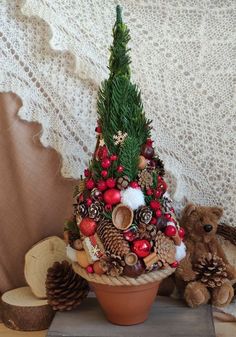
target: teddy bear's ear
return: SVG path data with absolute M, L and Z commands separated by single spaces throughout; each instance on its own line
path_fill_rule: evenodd
M 188 204 L 184 209 L 182 213 L 182 216 L 190 216 L 195 210 L 196 212 L 196 206 L 193 204 Z
M 215 215 L 216 215 L 219 220 L 223 214 L 223 209 L 220 207 L 211 207 L 211 212 Z

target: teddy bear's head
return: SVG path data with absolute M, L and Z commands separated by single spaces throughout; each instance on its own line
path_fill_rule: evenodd
M 222 216 L 223 212 L 222 208 L 218 207 L 212 207 L 198 206 L 190 204 L 184 208 L 180 222 L 181 226 L 185 229 L 186 233 L 186 237 L 190 237 L 193 241 L 199 241 L 210 242 L 214 237 L 216 233 L 219 220 Z

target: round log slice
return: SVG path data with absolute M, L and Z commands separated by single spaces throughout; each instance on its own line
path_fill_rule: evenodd
M 43 330 L 48 328 L 53 318 L 54 314 L 52 308 L 48 305 L 47 300 L 37 299 L 32 293 L 29 287 L 21 287 L 8 291 L 2 295 L 1 301 L 2 313 L 2 320 L 5 325 L 9 328 L 16 330 L 28 331 L 32 331 Z
M 26 253 L 25 258 L 25 265 L 24 272 L 26 281 L 35 296 L 42 299 L 46 297 L 46 289 L 45 284 L 47 273 L 48 268 L 52 266 L 54 262 L 60 262 L 64 260 L 68 260 L 66 253 L 66 244 L 61 238 L 54 236 L 45 239 L 41 241 L 36 244 Z

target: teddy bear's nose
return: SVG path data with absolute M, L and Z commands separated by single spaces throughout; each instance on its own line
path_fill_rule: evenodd
M 205 232 L 210 232 L 212 229 L 213 228 L 212 225 L 208 224 L 206 224 L 205 226 L 204 224 L 204 228 Z

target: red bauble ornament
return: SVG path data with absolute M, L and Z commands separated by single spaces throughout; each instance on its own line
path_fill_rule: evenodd
M 116 161 L 118 159 L 117 155 L 114 154 L 110 156 L 110 160 L 112 161 Z
M 92 199 L 88 198 L 86 201 L 87 206 L 89 207 L 92 203 Z
M 178 261 L 176 261 L 172 263 L 171 266 L 173 268 L 177 268 L 179 265 Z
M 149 196 L 153 195 L 153 191 L 151 189 L 147 189 L 146 194 L 147 192 L 148 197 Z
M 154 141 L 153 140 L 149 138 L 148 140 L 147 138 L 146 145 L 152 146 L 152 145 Z
M 110 204 L 106 204 L 105 207 L 105 211 L 107 212 L 111 212 L 112 210 L 112 205 Z
M 171 237 L 176 235 L 177 231 L 176 227 L 171 225 L 167 225 L 169 226 L 166 226 L 165 231 L 166 232 L 164 232 L 166 236 Z
M 89 265 L 86 269 L 87 272 L 90 273 L 94 273 L 94 270 L 92 265 Z
M 93 179 L 88 179 L 86 182 L 86 188 L 90 190 L 91 190 L 95 187 L 95 183 Z
M 142 148 L 141 154 L 147 159 L 152 159 L 154 155 L 154 147 L 153 149 L 152 145 L 144 144 Z
M 158 211 L 157 209 L 155 213 L 157 217 L 161 217 L 162 216 L 162 212 L 159 208 Z
M 154 210 L 160 209 L 161 207 L 160 203 L 159 202 L 155 200 L 151 200 L 150 203 L 150 207 Z
M 96 222 L 93 219 L 86 217 L 85 218 L 84 217 L 80 223 L 79 228 L 82 234 L 86 236 L 91 236 L 95 234 L 97 226 Z
M 145 257 L 149 255 L 151 248 L 151 244 L 146 240 L 136 240 L 135 242 L 134 240 L 132 247 L 132 251 L 139 257 Z
M 104 146 L 101 146 L 98 148 L 97 155 L 100 160 L 106 159 L 108 156 L 108 149 L 106 145 L 102 145 Z
M 104 169 L 106 169 L 110 167 L 111 165 L 111 160 L 108 158 L 106 158 L 102 160 L 101 165 Z
M 107 170 L 103 170 L 102 169 L 101 174 L 103 178 L 107 177 L 108 173 L 108 171 Z
M 112 188 L 114 188 L 116 184 L 116 180 L 112 178 L 108 178 L 106 181 L 106 183 L 107 187 Z
M 89 177 L 91 174 L 89 169 L 85 169 L 84 171 L 84 175 L 85 177 Z
M 181 239 L 183 239 L 185 235 L 185 231 L 183 227 L 180 227 L 178 231 L 178 233 Z
M 122 173 L 124 169 L 123 166 L 119 165 L 117 168 L 117 172 L 120 173 Z
M 103 191 L 107 189 L 107 186 L 105 181 L 103 180 L 99 180 L 97 184 L 97 186 L 99 191 Z
M 129 183 L 129 186 L 133 188 L 140 188 L 139 184 L 135 181 L 133 181 Z
M 105 191 L 104 196 L 104 200 L 106 204 L 114 205 L 119 203 L 121 199 L 121 195 L 120 190 L 112 188 L 113 189 L 107 189 L 109 190 Z

